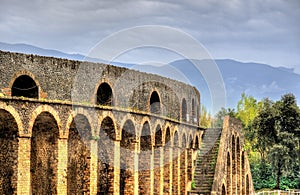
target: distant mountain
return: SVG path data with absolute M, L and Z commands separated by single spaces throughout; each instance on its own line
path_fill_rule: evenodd
M 262 99 L 268 97 L 273 100 L 278 100 L 283 94 L 292 93 L 297 97 L 299 102 L 300 94 L 300 75 L 295 73 L 291 69 L 281 68 L 283 67 L 276 68 L 266 64 L 250 63 L 244 63 L 228 59 L 216 60 L 215 61 L 222 75 L 226 90 L 227 102 L 227 106 L 234 108 L 241 96 L 241 93 L 245 92 L 246 94 L 251 95 L 258 99 Z M 209 86 L 203 86 L 203 76 L 195 69 L 195 65 L 206 66 L 209 60 L 179 60 L 170 64 L 189 76 L 190 82 L 195 84 L 197 88 L 205 92 L 205 98 L 210 98 L 208 93 L 209 89 Z
M 34 54 L 38 55 L 55 57 L 62 58 L 77 60 L 83 60 L 85 56 L 78 54 L 69 54 L 61 52 L 56 50 L 46 49 L 41 48 L 26 44 L 12 44 L 0 42 L 0 50 L 15 52 L 30 54 Z
M 142 71 L 157 74 L 188 83 L 193 85 L 200 91 L 202 103 L 209 108 L 212 103 L 211 101 L 210 88 L 199 70 L 200 65 L 205 68 L 212 65 L 215 61 L 223 78 L 226 91 L 226 97 L 227 107 L 235 108 L 237 102 L 240 98 L 241 93 L 245 92 L 246 94 L 251 95 L 258 99 L 269 97 L 270 99 L 277 100 L 285 93 L 294 93 L 298 98 L 298 102 L 300 102 L 300 75 L 295 73 L 293 69 L 282 67 L 278 67 L 276 68 L 266 64 L 252 63 L 244 63 L 228 59 L 216 60 L 213 62 L 210 60 L 190 60 L 182 59 L 160 67 L 149 65 L 143 65 L 126 64 L 118 62 L 110 63 L 114 65 L 136 69 Z M 40 55 L 45 56 L 49 56 L 74 60 L 84 60 L 96 62 L 105 62 L 101 59 L 87 58 L 83 55 L 79 54 L 69 54 L 54 50 L 45 49 L 25 44 L 10 44 L 0 42 L 0 50 Z M 217 75 L 208 75 L 212 77 Z

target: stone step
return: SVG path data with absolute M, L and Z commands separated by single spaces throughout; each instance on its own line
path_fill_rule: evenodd
M 195 189 L 193 189 L 193 193 L 194 192 L 205 194 L 210 194 L 211 188 L 213 183 L 216 161 L 216 159 L 218 154 L 219 146 L 221 131 L 220 129 L 216 130 L 211 129 L 207 130 L 206 130 L 200 150 L 200 154 L 198 154 L 198 156 L 196 160 L 196 165 L 194 175 Z

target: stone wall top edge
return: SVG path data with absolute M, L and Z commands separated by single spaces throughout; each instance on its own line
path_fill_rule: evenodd
M 49 56 L 45 56 L 34 54 L 30 54 L 17 52 L 13 52 L 0 50 L 0 55 L 8 55 L 15 58 L 26 57 L 33 57 L 37 59 L 41 59 L 54 60 L 58 62 L 64 63 L 66 62 L 73 63 L 79 66 L 82 64 L 96 65 L 100 65 L 109 66 L 117 70 L 122 72 L 129 71 L 141 74 L 149 75 L 150 76 L 156 78 L 167 80 L 167 81 L 182 85 L 184 87 L 188 87 L 191 89 L 195 90 L 196 95 L 200 97 L 200 93 L 195 86 L 167 77 L 162 76 L 157 74 L 144 72 L 137 70 L 124 67 L 116 66 L 117 65 L 108 64 L 97 62 L 86 61 L 74 60 L 63 58 Z

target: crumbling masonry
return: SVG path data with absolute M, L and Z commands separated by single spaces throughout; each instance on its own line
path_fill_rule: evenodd
M 130 195 L 145 194 L 185 194 L 189 193 L 208 194 L 253 194 L 253 187 L 247 155 L 243 148 L 243 138 L 240 124 L 233 119 L 225 118 L 223 129 L 204 129 L 199 127 L 200 95 L 195 88 L 186 84 L 159 76 L 104 64 L 99 64 L 0 51 L 0 194 L 126 194 Z

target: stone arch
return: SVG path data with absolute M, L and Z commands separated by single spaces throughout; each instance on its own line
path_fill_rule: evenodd
M 184 122 L 186 122 L 188 118 L 187 117 L 187 103 L 185 98 L 182 99 L 181 110 L 181 120 Z
M 197 134 L 194 139 L 195 139 L 194 144 L 194 149 L 198 150 L 200 148 L 199 137 Z
M 35 122 L 37 117 L 43 112 L 47 112 L 51 114 L 57 123 L 58 128 L 59 132 L 58 137 L 59 135 L 59 138 L 63 137 L 63 133 L 64 134 L 61 127 L 62 127 L 62 123 L 58 113 L 54 108 L 48 105 L 42 105 L 38 107 L 32 112 L 28 126 L 28 131 L 27 131 L 31 136 L 32 134 L 32 130 L 34 123 Z
M 150 112 L 156 114 L 161 114 L 161 99 L 159 94 L 157 90 L 156 90 L 152 91 L 152 92 L 149 99 L 149 104 Z
M 232 164 L 231 161 L 231 156 L 229 150 L 227 153 L 227 158 L 226 169 L 226 173 L 227 189 L 227 195 L 231 195 L 231 185 L 232 181 L 231 180 L 232 174 L 231 167 L 232 169 L 231 164 Z
M 221 195 L 226 195 L 226 188 L 224 183 L 222 184 Z
M 178 193 L 178 188 L 179 184 L 180 184 L 178 180 L 179 180 L 179 157 L 180 153 L 179 148 L 179 140 L 178 131 L 175 130 L 173 136 L 173 148 L 172 165 L 173 170 L 172 175 L 172 192 L 174 193 Z
M 164 145 L 168 145 L 170 148 L 172 145 L 172 138 L 170 126 L 168 126 L 165 128 L 165 132 L 164 135 L 165 133 L 164 140 Z
M 118 129 L 118 124 L 117 126 L 116 120 L 112 112 L 110 111 L 103 111 L 98 117 L 97 126 L 97 130 L 94 134 L 99 136 L 101 132 L 101 126 L 104 120 L 104 119 L 109 118 L 111 119 L 113 127 L 114 127 L 114 131 L 113 140 L 119 140 L 120 138 L 120 133 Z M 86 117 L 89 118 L 89 115 Z
M 161 171 L 160 173 L 161 164 L 160 164 L 163 151 L 163 133 L 162 128 L 160 124 L 157 124 L 156 128 L 155 129 L 155 137 L 154 154 L 154 194 L 160 194 L 160 185 Z
M 160 124 L 157 124 L 156 128 L 155 129 L 155 146 L 159 147 L 162 146 L 163 142 L 163 133 L 162 128 Z
M 188 140 L 187 145 L 188 149 L 192 149 L 193 147 L 193 143 L 194 139 L 193 141 L 193 135 L 191 131 L 188 133 Z
M 95 99 L 96 100 L 95 102 L 97 105 L 112 106 L 114 105 L 113 97 L 113 90 L 111 86 L 108 82 L 101 82 L 97 87 L 97 89 L 95 95 L 96 96 Z
M 59 130 L 59 126 L 57 120 L 54 115 L 48 111 L 41 110 L 38 108 L 33 114 L 34 121 L 32 126 L 30 160 L 31 184 L 32 194 L 46 194 L 50 193 L 53 194 L 57 194 L 57 183 L 58 155 L 58 146 Z M 35 116 L 36 112 L 39 114 Z
M 7 112 L 11 115 L 12 115 L 15 121 L 16 121 L 18 132 L 18 133 L 21 137 L 23 134 L 27 134 L 27 132 L 24 132 L 23 123 L 21 119 L 19 114 L 14 107 L 11 106 L 4 103 L 0 102 L 0 110 L 3 110 Z
M 91 136 L 95 136 L 96 133 L 96 136 L 98 132 L 94 132 L 94 125 L 93 120 L 89 113 L 86 110 L 82 109 L 75 109 L 74 111 L 73 109 L 67 120 L 66 126 L 64 134 L 65 139 L 66 138 L 68 138 L 69 134 L 69 130 L 71 126 L 74 121 L 74 119 L 77 115 L 81 115 L 85 117 L 91 128 Z M 99 124 L 100 126 L 100 123 Z
M 180 194 L 185 195 L 186 193 L 187 176 L 187 172 L 186 168 L 187 164 L 187 149 L 186 151 L 187 145 L 187 141 L 186 134 L 187 133 L 183 132 L 181 138 L 180 158 L 180 190 Z
M 137 145 L 136 132 L 134 124 L 132 120 L 131 119 L 127 119 L 122 125 L 121 137 L 120 146 L 120 194 L 125 194 L 125 192 L 128 192 L 133 190 L 134 186 L 134 174 L 135 170 L 134 165 L 134 161 L 137 150 Z
M 140 141 L 140 149 L 138 165 L 139 169 L 139 180 L 138 178 L 139 184 L 139 194 L 150 194 L 150 188 L 149 188 L 151 181 L 150 182 L 151 166 L 152 147 L 151 140 L 151 131 L 150 127 L 149 122 L 145 122 L 143 125 L 141 132 Z
M 164 193 L 168 193 L 169 195 L 171 187 L 170 182 L 172 178 L 170 166 L 172 166 L 172 156 L 171 149 L 172 145 L 171 144 L 172 142 L 171 137 L 172 139 L 170 127 L 167 125 L 165 129 L 164 135 L 165 133 L 164 140 L 164 160 L 163 158 L 164 164 L 164 176 L 163 191 Z
M 18 151 L 19 143 L 18 139 L 19 135 L 19 127 L 23 124 L 17 124 L 16 118 L 17 114 L 1 108 L 1 103 L 0 106 L 0 166 L 0 179 L 1 183 L 0 188 L 0 194 L 17 194 L 17 179 Z M 9 109 L 10 107 L 8 109 L 13 111 L 15 109 Z
M 120 128 L 121 126 L 120 130 L 119 135 L 122 141 L 123 133 L 124 131 L 122 130 L 130 131 L 127 133 L 130 133 L 130 139 L 133 139 L 134 142 L 137 142 L 139 138 L 139 133 L 137 131 L 137 127 L 133 124 L 138 124 L 138 122 L 136 122 L 132 116 L 133 115 L 128 114 L 124 116 L 121 123 Z M 129 125 L 128 127 L 129 123 L 131 127 L 133 127 L 132 129 L 128 129 Z M 148 120 L 143 121 L 145 122 Z M 124 128 L 125 126 L 125 130 Z M 150 126 L 150 123 L 149 124 Z
M 179 144 L 182 149 L 186 149 L 188 146 L 187 136 L 185 131 L 184 129 L 181 133 L 180 142 L 180 144 Z
M 140 120 L 138 124 L 137 122 L 136 128 L 138 132 L 136 133 L 137 135 L 137 140 L 140 140 L 141 137 L 145 135 L 142 135 L 142 131 L 145 124 L 149 125 L 150 130 L 150 134 L 149 134 L 151 138 L 151 144 L 153 145 L 155 140 L 153 139 L 155 139 L 154 136 L 151 136 L 155 134 L 154 130 L 152 129 L 153 127 L 155 124 L 154 125 L 152 124 L 151 123 L 150 118 L 147 116 L 146 116 L 142 118 L 141 121 Z
M 21 96 L 29 98 L 34 98 L 38 99 L 40 96 L 41 88 L 40 90 L 40 85 L 38 81 L 32 73 L 26 70 L 22 70 L 22 71 L 17 72 L 12 78 L 9 84 L 9 88 L 11 89 L 11 96 L 21 97 L 19 96 Z
M 97 192 L 101 194 L 112 194 L 114 190 L 114 184 L 113 186 L 114 180 L 114 148 L 115 144 L 114 142 L 116 139 L 116 134 L 115 130 L 116 128 L 114 120 L 109 116 L 105 116 L 101 121 L 100 125 L 99 138 L 95 139 L 97 140 L 98 162 L 97 171 L 98 175 L 97 180 Z
M 68 194 L 80 194 L 89 193 L 90 189 L 88 184 L 90 179 L 90 160 L 91 156 L 90 147 L 90 142 L 92 138 L 92 127 L 87 115 L 76 112 L 72 114 L 73 118 L 68 131 L 68 154 L 67 185 L 67 190 Z

